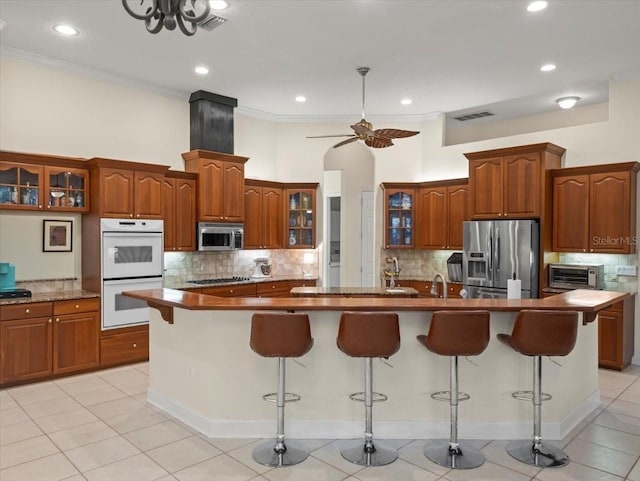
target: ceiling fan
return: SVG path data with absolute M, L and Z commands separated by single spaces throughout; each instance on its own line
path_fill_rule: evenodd
M 308 136 L 307 138 L 349 137 L 349 138 L 334 145 L 333 149 L 362 139 L 368 147 L 377 148 L 384 148 L 394 145 L 391 139 L 411 137 L 418 134 L 420 131 L 412 131 L 388 128 L 372 130 L 372 124 L 365 119 L 365 78 L 370 69 L 367 67 L 360 67 L 356 69 L 362 77 L 362 119 L 358 122 L 350 126 L 355 133 L 353 134 L 336 135 Z

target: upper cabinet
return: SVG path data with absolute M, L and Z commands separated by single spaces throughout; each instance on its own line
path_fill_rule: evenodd
M 185 171 L 198 174 L 197 215 L 198 221 L 232 222 L 244 222 L 244 164 L 249 158 L 232 155 L 201 150 L 194 150 L 181 155 L 185 163 Z
M 285 221 L 287 222 L 285 243 L 287 248 L 315 248 L 316 224 L 316 207 L 315 209 L 316 197 L 317 183 L 302 183 L 298 184 L 286 184 L 285 193 L 286 212 Z
M 414 210 L 416 193 L 415 184 L 382 183 L 383 190 L 385 237 L 385 248 L 414 248 Z
M 469 186 L 471 219 L 528 218 L 541 218 L 546 204 L 545 194 L 549 190 L 547 170 L 559 168 L 565 149 L 550 143 L 542 143 L 495 150 L 464 154 L 469 160 Z
M 282 247 L 283 225 L 283 184 L 265 181 L 246 179 L 244 191 L 245 216 L 244 229 L 244 249 L 274 249 Z
M 99 158 L 94 158 L 87 162 L 91 175 L 91 187 L 93 199 L 90 212 L 97 214 L 101 217 L 151 219 L 162 219 L 162 189 L 164 176 L 169 167 L 152 164 L 147 164 Z
M 469 210 L 469 199 L 468 178 L 422 183 L 417 190 L 416 221 L 415 229 L 416 233 L 416 240 L 415 247 L 423 249 L 462 249 L 462 226 L 463 222 L 470 219 Z
M 636 179 L 640 164 L 639 162 L 624 163 L 562 169 L 553 171 L 553 250 L 559 252 L 591 252 L 629 254 L 636 252 L 635 240 L 636 230 Z
M 164 221 L 164 251 L 196 251 L 196 238 L 195 234 L 196 224 L 196 175 L 191 173 L 172 171 L 168 171 L 163 179 L 162 196 L 162 209 Z
M 89 173 L 85 167 L 86 162 L 80 159 L 31 154 L 25 154 L 9 152 L 0 152 L 0 209 L 81 212 L 87 212 L 89 208 Z

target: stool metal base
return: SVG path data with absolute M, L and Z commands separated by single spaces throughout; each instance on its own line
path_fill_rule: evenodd
M 454 469 L 471 469 L 476 468 L 484 464 L 485 458 L 483 454 L 478 450 L 467 445 L 459 443 L 457 452 L 450 448 L 450 440 L 435 440 L 427 442 L 423 450 L 425 455 L 428 459 L 441 466 Z
M 285 448 L 284 452 L 277 452 L 275 449 L 276 443 L 276 439 L 269 439 L 255 447 L 252 454 L 253 460 L 260 464 L 272 467 L 282 467 L 295 465 L 300 463 L 306 459 L 309 455 L 309 450 L 301 443 L 289 439 L 284 442 Z
M 538 467 L 563 467 L 569 464 L 569 457 L 564 451 L 550 445 L 541 445 L 539 449 L 534 449 L 534 443 L 530 440 L 524 440 L 522 441 L 512 441 L 506 447 L 506 451 L 514 458 L 526 464 Z
M 340 451 L 343 458 L 355 464 L 362 466 L 383 466 L 392 463 L 398 458 L 398 454 L 397 450 L 383 442 L 375 441 L 373 443 L 374 450 L 370 452 L 365 451 L 365 444 L 363 440 L 357 441 L 350 441 L 343 446 Z

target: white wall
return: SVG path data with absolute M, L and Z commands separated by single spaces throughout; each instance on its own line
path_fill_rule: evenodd
M 181 153 L 189 150 L 189 109 L 187 99 L 181 100 L 53 68 L 0 56 L 0 149 L 86 157 L 99 156 L 170 165 L 180 171 L 183 167 Z M 467 161 L 462 153 L 540 142 L 553 142 L 567 149 L 564 166 L 572 166 L 640 160 L 640 81 L 610 82 L 609 115 L 606 121 L 443 147 L 444 118 L 419 122 L 374 122 L 376 127 L 392 126 L 422 132 L 417 136 L 399 140 L 393 148 L 371 150 L 374 157 L 374 186 L 383 181 L 418 181 L 467 176 Z M 321 181 L 325 154 L 335 139 L 305 139 L 309 135 L 349 133 L 348 123 L 295 123 L 271 122 L 236 114 L 235 131 L 235 153 L 252 157 L 246 165 L 248 176 L 285 181 Z M 378 211 L 376 230 L 378 250 L 381 243 L 381 216 Z M 636 346 L 640 346 L 640 325 L 636 324 Z M 6 245 L 6 234 L 2 228 L 0 243 Z M 2 213 L 0 227 L 6 222 Z

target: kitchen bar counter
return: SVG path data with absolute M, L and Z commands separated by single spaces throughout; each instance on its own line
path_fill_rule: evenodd
M 302 401 L 287 406 L 287 433 L 290 437 L 323 438 L 362 437 L 362 406 L 349 400 L 349 393 L 362 390 L 362 360 L 346 356 L 335 347 L 340 315 L 344 310 L 393 311 L 399 314 L 401 341 L 400 351 L 389 359 L 393 369 L 381 363 L 375 365 L 374 389 L 389 395 L 389 401 L 375 405 L 375 432 L 379 437 L 402 438 L 448 438 L 448 404 L 431 400 L 428 394 L 448 387 L 449 360 L 430 353 L 416 340 L 416 336 L 427 332 L 433 310 L 488 309 L 491 313 L 491 340 L 486 351 L 473 359 L 477 366 L 460 360 L 460 387 L 473 397 L 461 407 L 460 437 L 480 439 L 508 439 L 529 438 L 531 429 L 531 405 L 512 399 L 511 391 L 531 389 L 532 360 L 497 342 L 496 333 L 510 333 L 518 311 L 522 309 L 577 309 L 583 320 L 595 318 L 597 311 L 625 298 L 628 294 L 602 291 L 576 291 L 538 300 L 512 300 L 369 297 L 269 298 L 221 298 L 168 289 L 124 293 L 129 296 L 147 301 L 152 306 L 150 320 L 150 369 L 149 402 L 210 437 L 257 438 L 272 436 L 275 431 L 275 407 L 262 401 L 262 394 L 275 391 L 277 384 L 277 362 L 257 356 L 250 348 L 251 316 L 258 311 L 294 311 L 309 314 L 314 346 L 301 360 L 305 367 L 289 362 L 286 387 L 302 396 Z M 594 322 L 579 326 L 576 346 L 571 354 L 560 359 L 561 367 L 543 358 L 543 390 L 553 395 L 553 399 L 543 405 L 543 436 L 548 439 L 561 439 L 600 404 L 598 381 L 598 325 Z
M 0 299 L 0 305 L 23 304 L 41 302 L 50 302 L 68 300 L 81 299 L 96 298 L 100 297 L 100 294 L 82 290 L 73 290 L 69 291 L 34 292 L 31 297 Z
M 381 288 L 341 287 L 296 287 L 290 290 L 291 297 L 329 297 L 333 296 L 346 297 L 390 297 L 399 298 L 418 297 L 419 294 L 417 290 L 409 287 L 395 288 Z

